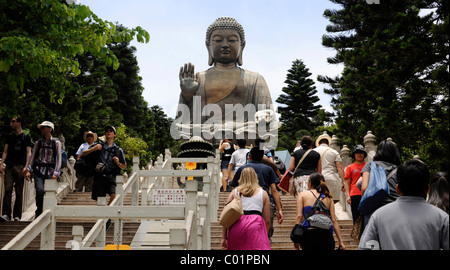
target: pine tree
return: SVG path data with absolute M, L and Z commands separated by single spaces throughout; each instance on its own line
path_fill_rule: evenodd
M 119 62 L 119 66 L 117 71 L 110 67 L 108 69 L 108 77 L 112 80 L 114 89 L 117 94 L 117 101 L 112 106 L 112 108 L 123 116 L 123 123 L 130 129 L 135 132 L 140 133 L 144 123 L 144 110 L 148 105 L 142 95 L 144 89 L 141 83 L 142 79 L 139 75 L 139 68 L 137 59 L 135 55 L 136 49 L 135 47 L 130 45 L 130 42 L 114 42 L 108 45 L 109 48 L 117 58 Z M 127 29 L 123 26 L 118 24 L 117 29 L 120 31 L 124 31 Z
M 336 56 L 328 59 L 329 64 L 344 64 L 344 70 L 341 75 L 335 78 L 319 76 L 318 80 L 332 86 L 324 91 L 332 96 L 332 104 L 337 113 L 338 137 L 348 137 L 351 141 L 345 142 L 351 145 L 360 141 L 367 131 L 371 130 L 381 139 L 392 137 L 404 154 L 409 154 L 403 158 L 412 158 L 413 153 L 419 154 L 423 157 L 437 160 L 442 158 L 431 156 L 425 145 L 434 144 L 437 138 L 439 146 L 447 150 L 447 170 L 448 168 L 448 138 L 442 138 L 441 132 L 446 130 L 448 135 L 448 117 L 443 116 L 448 110 L 448 80 L 445 84 L 443 77 L 448 77 L 448 1 L 432 0 L 403 1 L 399 0 L 383 1 L 379 4 L 368 4 L 364 1 L 352 0 L 332 0 L 343 7 L 339 10 L 326 10 L 323 15 L 333 23 L 326 28 L 330 35 L 324 35 L 322 45 L 336 49 Z M 419 14 L 421 9 L 435 8 L 435 11 L 427 15 Z M 433 129 L 440 130 L 436 135 Z
M 277 99 L 276 102 L 286 106 L 279 106 L 277 111 L 281 114 L 280 120 L 282 124 L 281 132 L 294 133 L 300 130 L 306 130 L 313 131 L 319 124 L 313 120 L 319 113 L 321 106 L 319 105 L 314 105 L 320 100 L 317 96 L 317 91 L 313 80 L 309 78 L 311 74 L 308 69 L 302 61 L 297 59 L 293 63 L 291 69 L 289 69 L 285 82 L 288 85 L 281 90 L 285 94 L 281 94 Z

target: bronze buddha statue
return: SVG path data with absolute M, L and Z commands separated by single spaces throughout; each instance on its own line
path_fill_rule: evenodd
M 243 63 L 243 51 L 246 43 L 244 29 L 235 19 L 227 17 L 221 17 L 208 27 L 206 35 L 206 46 L 208 50 L 209 58 L 208 64 L 212 67 L 205 71 L 195 73 L 195 67 L 190 63 L 186 64 L 180 68 L 179 78 L 181 91 L 178 110 L 177 124 L 179 128 L 184 127 L 184 132 L 180 132 L 186 139 L 195 136 L 200 136 L 207 140 L 214 138 L 219 139 L 226 137 L 253 139 L 260 135 L 258 130 L 262 128 L 256 126 L 261 123 L 261 119 L 265 120 L 264 125 L 270 125 L 271 134 L 278 128 L 271 97 L 268 87 L 264 79 L 260 74 L 240 68 Z

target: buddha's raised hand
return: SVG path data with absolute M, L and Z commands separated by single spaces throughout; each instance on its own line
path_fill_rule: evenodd
M 185 64 L 180 69 L 180 73 L 179 73 L 181 92 L 185 99 L 189 102 L 194 94 L 199 88 L 199 85 L 198 80 L 199 82 L 198 74 L 195 74 L 195 68 L 193 64 L 189 63 Z

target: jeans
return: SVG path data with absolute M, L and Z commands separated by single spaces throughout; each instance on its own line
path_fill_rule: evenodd
M 5 188 L 5 194 L 3 200 L 3 215 L 7 215 L 11 219 L 12 203 L 12 198 L 13 188 L 15 188 L 15 200 L 12 219 L 16 217 L 20 219 L 22 216 L 22 202 L 23 198 L 24 178 L 22 174 L 22 170 L 25 165 L 18 165 L 16 166 L 7 166 L 5 169 L 5 176 L 4 180 Z
M 37 208 L 35 212 L 35 218 L 37 218 L 43 211 L 43 202 L 45 191 L 44 186 L 45 188 L 45 180 L 49 177 L 38 175 L 34 175 L 35 186 L 36 194 L 36 204 Z

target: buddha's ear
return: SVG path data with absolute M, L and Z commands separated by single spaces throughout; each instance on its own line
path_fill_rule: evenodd
M 208 65 L 211 66 L 214 64 L 214 61 L 212 57 L 212 54 L 211 54 L 209 46 L 208 47 L 208 57 L 209 57 L 208 61 Z
M 241 66 L 243 65 L 243 52 L 244 48 L 242 48 L 237 60 L 238 65 Z

